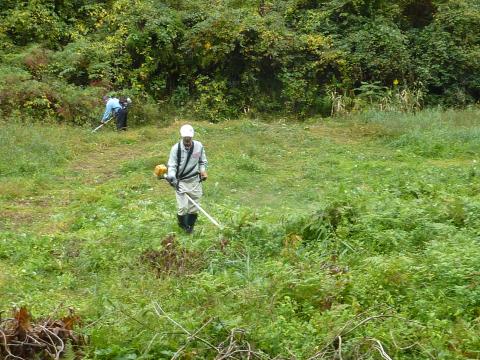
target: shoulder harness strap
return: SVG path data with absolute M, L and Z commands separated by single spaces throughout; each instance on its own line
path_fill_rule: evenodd
M 180 169 L 181 152 L 181 148 L 180 143 L 179 141 L 177 152 L 177 171 L 176 178 L 179 180 L 185 179 L 185 176 L 189 174 L 192 170 L 193 169 L 191 169 L 185 173 L 185 169 L 193 153 L 194 147 L 194 142 L 192 142 L 192 146 L 190 148 L 183 168 L 181 172 L 180 173 L 179 167 Z

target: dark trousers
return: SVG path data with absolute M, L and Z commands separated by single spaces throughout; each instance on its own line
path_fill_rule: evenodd
M 116 116 L 116 127 L 118 131 L 125 131 L 127 128 L 127 112 L 125 109 L 121 109 L 117 111 Z

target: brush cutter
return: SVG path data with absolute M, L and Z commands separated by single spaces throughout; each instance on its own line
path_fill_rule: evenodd
M 187 194 L 185 193 L 180 193 L 184 195 L 185 195 L 188 200 L 189 201 L 201 212 L 216 226 L 222 230 L 222 226 L 211 216 L 197 203 Z M 168 181 L 167 178 L 167 168 L 165 165 L 161 164 L 162 165 L 157 165 L 154 170 L 154 175 L 158 178 L 162 178 Z
M 110 117 L 107 121 L 103 122 L 99 126 L 92 130 L 92 133 L 96 132 L 99 129 L 109 122 L 109 121 L 113 119 L 113 117 Z

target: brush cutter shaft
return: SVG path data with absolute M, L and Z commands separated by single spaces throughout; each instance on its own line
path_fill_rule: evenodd
M 188 200 L 189 201 L 201 212 L 216 226 L 221 229 L 223 227 L 212 217 L 197 203 L 187 194 L 185 193 L 181 193 L 186 196 Z M 167 180 L 167 176 L 165 173 L 162 177 L 166 180 L 169 181 Z
M 92 129 L 92 133 L 95 132 L 106 124 L 111 120 L 112 120 L 113 117 L 111 117 L 111 118 L 104 122 L 93 130 Z
M 208 214 L 205 210 L 201 208 L 201 206 L 194 201 L 188 194 L 184 193 L 183 193 L 192 204 L 200 211 L 215 225 L 219 228 L 221 229 L 221 227 L 219 223 Z

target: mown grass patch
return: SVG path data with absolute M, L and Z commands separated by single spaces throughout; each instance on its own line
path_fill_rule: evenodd
M 0 142 L 2 145 L 2 150 L 0 153 L 0 173 L 3 176 L 21 176 L 26 178 L 34 176 L 60 167 L 73 157 L 73 143 L 75 143 L 74 130 L 70 128 L 62 128 L 51 126 L 47 126 L 33 125 L 30 127 L 19 125 L 4 125 L 0 134 Z

